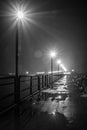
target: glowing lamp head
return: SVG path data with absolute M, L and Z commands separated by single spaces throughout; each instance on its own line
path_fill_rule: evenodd
M 18 20 L 22 20 L 24 18 L 24 14 L 23 11 L 19 10 L 17 12 L 17 18 Z
M 57 64 L 61 64 L 61 60 L 57 60 Z
M 57 55 L 56 54 L 53 50 L 51 53 L 50 51 L 50 57 L 53 58 Z
M 26 72 L 27 76 L 29 73 L 27 70 Z
M 72 69 L 72 72 L 74 72 L 74 69 Z
M 60 64 L 63 70 L 66 72 L 67 70 L 63 64 Z

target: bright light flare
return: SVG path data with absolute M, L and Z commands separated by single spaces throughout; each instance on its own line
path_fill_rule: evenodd
M 61 64 L 61 60 L 57 60 L 57 64 Z
M 19 10 L 17 12 L 17 17 L 20 21 L 21 20 L 24 18 L 24 14 L 23 11 Z
M 26 4 L 23 2 L 17 2 L 13 1 L 15 2 L 10 2 L 7 7 L 7 9 L 8 10 L 4 11 L 4 16 L 8 17 L 10 22 L 12 23 L 12 28 L 14 28 L 17 24 L 18 22 L 18 24 L 21 23 L 23 28 L 26 28 L 24 27 L 28 26 L 29 22 L 32 23 L 33 8 L 30 8 L 27 2 Z
M 72 69 L 72 73 L 73 72 L 76 70 Z
M 63 64 L 60 64 L 63 70 L 66 72 L 67 70 Z
M 55 51 L 51 51 L 50 54 L 51 59 L 52 58 L 56 57 L 56 52 Z
M 26 72 L 27 76 L 29 73 L 27 70 Z
M 30 19 L 30 12 L 26 7 L 26 5 L 20 4 L 22 5 L 17 4 L 12 7 L 14 7 L 12 11 L 13 18 L 16 23 L 19 22 L 21 22 L 23 26 L 27 24 L 27 23 Z

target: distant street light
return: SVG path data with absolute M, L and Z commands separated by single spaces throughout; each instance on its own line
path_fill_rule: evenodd
M 17 21 L 16 28 L 17 26 L 16 33 L 16 67 L 15 65 L 16 69 L 14 70 L 16 70 L 15 75 L 16 73 L 16 77 L 18 77 L 19 71 L 18 66 L 19 54 L 18 49 L 19 51 L 19 26 L 20 22 L 22 22 L 25 16 L 24 17 L 24 12 L 23 11 L 19 9 L 18 11 L 17 9 L 16 16 Z
M 62 64 L 60 64 L 60 65 L 64 72 L 65 71 L 66 72 L 67 71 L 66 67 Z
M 51 51 L 50 53 L 51 61 L 51 75 L 53 72 L 53 60 L 56 56 L 56 52 L 55 51 Z
M 57 60 L 58 68 L 58 74 L 60 70 L 60 68 L 61 60 L 59 60 L 61 59 Z
M 73 72 L 76 70 L 72 69 L 72 73 Z
M 52 79 L 52 83 L 53 81 L 53 60 L 56 56 L 56 52 L 55 51 L 51 51 L 49 54 L 51 59 L 51 69 Z M 51 87 L 53 88 L 53 84 Z
M 26 75 L 30 74 L 28 73 L 30 72 L 26 71 Z

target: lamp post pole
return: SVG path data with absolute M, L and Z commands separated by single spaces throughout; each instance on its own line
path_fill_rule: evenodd
M 16 45 L 15 49 L 16 49 L 15 62 L 15 103 L 18 104 L 20 103 L 20 86 L 19 73 L 19 67 L 18 63 L 19 59 L 19 31 L 18 24 L 17 22 L 16 31 Z
M 61 61 L 60 58 L 58 61 L 57 59 L 58 70 L 58 74 L 59 74 Z
M 58 75 L 59 73 L 60 67 L 58 63 Z
M 53 74 L 53 57 L 51 57 L 51 74 Z
M 16 30 L 16 54 L 15 59 L 16 57 L 15 62 L 15 71 L 16 79 L 18 76 L 18 61 L 19 57 L 18 50 L 18 40 L 19 42 L 18 33 L 18 25 L 17 23 Z
M 56 52 L 55 51 L 51 51 L 50 53 L 51 61 L 51 70 L 52 82 L 52 89 L 53 87 L 53 59 L 55 58 L 56 54 Z
M 51 57 L 51 72 L 52 80 L 52 84 L 51 88 L 53 88 L 53 57 Z

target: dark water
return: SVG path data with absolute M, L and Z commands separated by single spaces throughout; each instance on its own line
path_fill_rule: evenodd
M 15 130 L 19 129 L 26 130 L 76 130 L 82 129 L 85 130 L 87 129 L 87 98 L 86 94 L 85 96 L 81 93 L 79 91 L 74 85 L 73 83 L 69 83 L 69 79 L 65 76 L 59 81 L 54 83 L 53 87 L 55 88 L 51 89 L 51 85 L 49 89 L 43 90 L 41 93 L 33 97 L 31 101 L 30 100 L 23 103 L 19 107 L 12 111 L 4 115 L 0 118 L 0 130 Z

